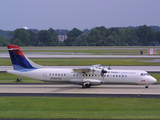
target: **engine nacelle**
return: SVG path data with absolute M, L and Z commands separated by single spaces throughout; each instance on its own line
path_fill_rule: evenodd
M 99 85 L 104 84 L 104 82 L 99 80 L 91 79 L 72 79 L 68 82 L 81 85 L 85 83 L 93 85 Z
M 99 85 L 104 84 L 104 82 L 99 80 L 91 79 L 83 79 L 83 81 L 90 82 L 90 83 L 92 86 L 95 85 Z

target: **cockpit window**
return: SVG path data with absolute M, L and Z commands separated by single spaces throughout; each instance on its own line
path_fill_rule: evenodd
M 148 76 L 150 74 L 146 73 L 141 73 L 141 76 Z

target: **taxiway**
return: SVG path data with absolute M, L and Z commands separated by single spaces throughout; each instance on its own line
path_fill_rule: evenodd
M 149 88 L 145 88 L 144 85 L 108 85 L 92 86 L 91 88 L 83 89 L 80 85 L 66 84 L 0 84 L 0 93 L 44 93 L 46 94 L 51 93 L 62 94 L 60 93 L 67 94 L 103 94 L 134 94 L 141 95 L 145 94 L 156 95 L 160 95 L 160 89 L 159 91 L 160 85 L 160 84 L 157 84 L 149 85 Z
M 85 55 L 81 54 L 73 54 L 75 53 L 71 54 L 64 54 L 66 55 L 62 54 L 61 55 L 59 54 L 52 54 L 39 52 L 27 53 L 29 52 L 25 53 L 24 51 L 25 56 L 27 56 L 29 58 L 89 58 L 87 59 L 92 58 L 140 58 L 147 59 L 145 58 L 154 59 L 160 59 L 160 56 L 158 55 L 99 55 L 85 54 L 87 55 L 83 54 Z M 0 53 L 0 58 L 10 58 L 8 53 L 6 52 L 4 53 Z

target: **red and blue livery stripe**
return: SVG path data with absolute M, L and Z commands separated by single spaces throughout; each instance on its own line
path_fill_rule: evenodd
M 25 69 L 35 69 L 28 61 L 24 55 L 22 51 L 19 46 L 15 45 L 7 45 L 10 56 L 13 66 L 14 70 Z

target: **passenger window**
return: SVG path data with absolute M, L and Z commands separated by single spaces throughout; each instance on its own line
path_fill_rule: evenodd
M 121 76 L 124 77 L 124 75 Z
M 124 76 L 127 77 L 127 75 Z
M 106 76 L 109 77 L 109 75 Z
M 118 76 L 121 77 L 121 75 Z
M 54 75 L 57 76 L 57 74 Z
M 118 75 L 115 76 L 118 77 Z
M 66 76 L 66 74 L 63 75 Z
M 115 77 L 115 75 L 112 76 Z
M 60 74 L 57 75 L 60 76 Z

